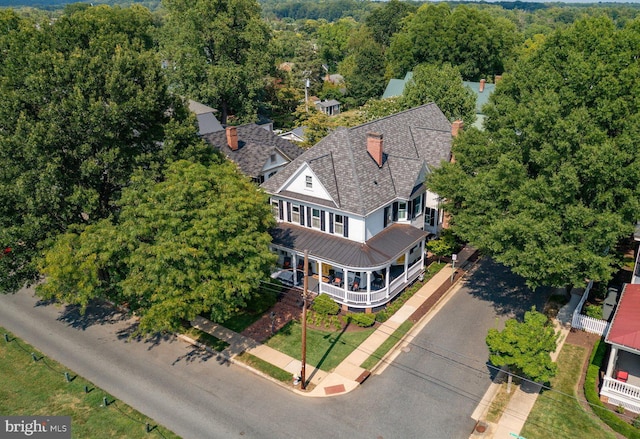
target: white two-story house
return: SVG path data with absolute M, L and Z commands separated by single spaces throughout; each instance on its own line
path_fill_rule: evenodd
M 278 225 L 273 232 L 273 247 L 280 255 L 280 263 L 294 272 L 294 282 L 298 284 L 306 269 L 310 280 L 310 289 L 328 294 L 345 307 L 370 311 L 390 301 L 424 272 L 426 237 L 438 234 L 443 218 L 438 196 L 425 189 L 425 178 L 433 169 L 451 158 L 452 125 L 435 104 L 428 104 L 352 128 L 342 128 L 335 131 L 298 157 L 261 186 L 268 194 Z M 309 263 L 305 270 L 303 259 L 305 249 L 309 255 Z M 454 130 L 460 127 L 456 121 Z

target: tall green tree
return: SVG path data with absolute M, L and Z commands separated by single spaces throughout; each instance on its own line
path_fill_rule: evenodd
M 341 64 L 339 70 L 345 79 L 347 91 L 347 98 L 350 104 L 357 106 L 364 104 L 368 99 L 382 95 L 385 86 L 384 71 L 384 50 L 381 45 L 374 41 L 370 29 L 363 27 L 352 34 L 348 43 L 348 48 L 349 54 Z
M 215 321 L 222 321 L 234 314 L 258 293 L 261 280 L 266 278 L 276 258 L 269 248 L 271 240 L 268 230 L 273 224 L 273 217 L 265 196 L 229 162 L 217 157 L 207 165 L 183 160 L 172 163 L 168 168 L 163 179 L 158 182 L 140 174 L 124 192 L 120 203 L 121 211 L 117 221 L 105 220 L 60 236 L 40 262 L 47 281 L 37 287 L 40 296 L 85 306 L 91 300 L 99 297 L 127 303 L 140 317 L 140 331 L 147 332 L 178 329 L 183 320 L 191 320 L 201 313 L 207 314 Z
M 487 11 L 464 5 L 457 6 L 453 9 L 446 3 L 422 5 L 415 13 L 407 16 L 404 22 L 404 27 L 391 38 L 390 48 L 387 53 L 388 62 L 387 77 L 401 77 L 416 65 L 423 63 L 439 64 L 447 62 L 459 68 L 464 80 L 476 80 L 503 73 L 506 64 L 511 58 L 516 47 L 521 41 L 521 37 L 513 23 L 506 18 L 493 16 Z
M 381 3 L 379 7 L 373 10 L 366 18 L 365 23 L 371 30 L 373 37 L 376 42 L 384 47 L 388 47 L 392 36 L 400 30 L 402 26 L 402 21 L 409 13 L 414 12 L 417 8 L 411 4 L 398 0 L 389 0 L 391 1 Z
M 271 37 L 269 28 L 260 16 L 260 7 L 256 0 L 162 0 L 167 12 L 166 21 L 162 28 L 162 55 L 166 61 L 173 85 L 180 93 L 218 109 L 222 124 L 226 123 L 229 115 L 234 115 L 241 122 L 255 121 L 258 101 L 265 84 L 265 78 L 274 66 L 268 48 Z
M 10 13 L 0 16 L 0 47 L 4 57 L 0 67 L 0 157 L 3 166 L 0 175 L 0 246 L 13 248 L 10 255 L 0 259 L 0 291 L 11 291 L 38 277 L 32 260 L 45 240 L 66 230 L 70 224 L 95 222 L 114 213 L 114 204 L 134 169 L 141 167 L 158 174 L 166 161 L 186 154 L 195 132 L 193 120 L 182 102 L 170 93 L 153 46 L 152 15 L 142 7 L 118 8 L 100 6 L 81 9 L 71 15 L 64 15 L 50 25 L 37 27 L 28 22 L 18 20 Z
M 448 64 L 440 65 L 420 64 L 413 71 L 413 78 L 407 83 L 401 99 L 404 108 L 411 108 L 431 102 L 435 102 L 451 122 L 461 118 L 467 125 L 471 125 L 476 119 L 475 108 L 476 97 L 472 91 L 464 86 L 458 69 Z
M 494 365 L 498 367 L 506 366 L 517 375 L 521 375 L 536 382 L 547 383 L 554 377 L 557 370 L 557 364 L 551 360 L 550 354 L 556 350 L 558 338 L 561 333 L 556 333 L 553 326 L 545 315 L 536 311 L 534 306 L 530 311 L 526 312 L 522 323 L 515 319 L 510 319 L 506 321 L 504 330 L 500 331 L 494 328 L 489 330 L 486 339 L 490 354 L 489 360 Z M 508 380 L 511 382 L 511 373 Z
M 614 251 L 619 239 L 631 235 L 640 210 L 640 149 L 636 146 L 640 133 L 640 62 L 637 56 L 637 48 L 640 42 L 640 23 L 636 21 L 619 31 L 608 18 L 590 18 L 553 33 L 519 60 L 515 69 L 499 83 L 486 111 L 485 131 L 467 130 L 454 143 L 455 164 L 448 164 L 434 172 L 427 183 L 429 188 L 447 200 L 446 207 L 453 215 L 453 227 L 457 234 L 525 278 L 531 288 L 544 285 L 561 287 L 583 283 L 585 279 L 607 282 L 620 262 Z

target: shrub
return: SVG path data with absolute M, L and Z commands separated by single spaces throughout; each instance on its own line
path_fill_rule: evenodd
M 357 325 L 361 327 L 370 327 L 375 323 L 376 317 L 374 314 L 360 313 L 349 313 L 348 317 L 352 321 Z
M 589 317 L 602 320 L 601 319 L 603 318 L 602 306 L 600 305 L 589 304 L 585 304 L 584 309 L 584 314 Z
M 639 428 L 640 430 L 640 415 L 634 419 L 634 420 L 632 424 L 635 428 Z
M 317 297 L 316 297 L 313 303 L 312 308 L 315 312 L 321 315 L 335 315 L 340 311 L 340 307 L 331 297 L 326 294 L 321 294 Z

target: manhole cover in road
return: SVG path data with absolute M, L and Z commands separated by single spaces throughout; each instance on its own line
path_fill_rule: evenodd
M 402 351 L 406 353 L 410 352 L 411 348 L 408 346 L 406 346 L 402 348 Z

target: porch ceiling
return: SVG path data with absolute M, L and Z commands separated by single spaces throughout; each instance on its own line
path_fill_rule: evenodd
M 640 352 L 640 320 L 637 319 L 640 314 L 640 284 L 626 284 L 622 292 L 619 303 L 610 327 L 605 339 L 606 342 L 635 350 Z
M 409 225 L 393 224 L 363 244 L 304 227 L 282 223 L 276 228 L 272 230 L 273 244 L 303 253 L 308 248 L 310 255 L 336 264 L 352 268 L 373 268 L 383 266 L 394 261 L 406 251 L 421 241 L 428 233 Z

